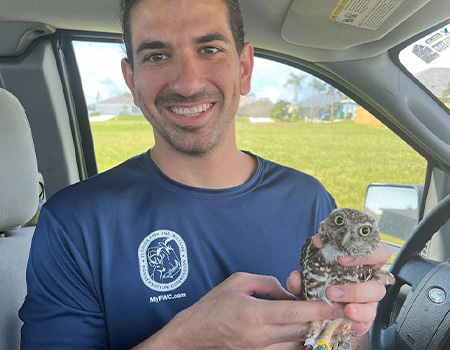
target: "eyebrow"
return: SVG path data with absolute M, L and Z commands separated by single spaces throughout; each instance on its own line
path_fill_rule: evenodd
M 224 42 L 228 44 L 230 42 L 229 41 L 224 35 L 217 33 L 210 33 L 199 37 L 194 40 L 194 43 L 198 44 L 202 44 L 207 43 L 214 41 L 220 41 Z
M 136 55 L 138 55 L 142 52 L 146 50 L 152 50 L 165 49 L 171 46 L 163 41 L 154 41 L 144 42 L 139 45 L 136 51 Z M 218 33 L 211 33 L 195 38 L 193 42 L 196 44 L 203 44 L 215 41 L 221 41 L 225 43 L 229 44 L 229 40 L 223 35 Z
M 140 44 L 137 49 L 136 52 L 137 55 L 141 53 L 143 51 L 148 50 L 163 49 L 168 47 L 170 46 L 166 43 L 161 41 L 152 41 L 148 42 L 145 42 Z

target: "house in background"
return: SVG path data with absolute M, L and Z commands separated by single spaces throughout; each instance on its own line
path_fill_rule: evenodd
M 269 101 L 263 100 L 258 100 L 248 96 L 241 96 L 238 109 L 236 115 L 240 117 L 246 117 L 258 119 L 259 118 L 266 120 L 270 119 L 271 115 L 270 114 L 270 110 L 272 106 Z
M 347 119 L 354 119 L 356 115 L 356 109 L 358 105 L 356 102 L 350 99 L 345 99 L 347 100 L 341 100 L 340 102 L 342 105 L 342 109 L 343 117 Z
M 121 115 L 142 115 L 141 111 L 138 107 L 134 105 L 132 96 L 120 96 L 118 97 L 110 98 L 96 103 L 93 105 L 93 109 L 97 114 L 102 115 L 112 115 L 116 116 Z

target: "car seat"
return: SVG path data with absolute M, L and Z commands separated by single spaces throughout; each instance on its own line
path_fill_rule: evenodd
M 26 269 L 31 242 L 35 227 L 34 225 L 24 226 L 36 213 L 38 206 L 39 188 L 36 156 L 30 127 L 24 110 L 17 98 L 7 91 L 0 87 L 0 349 L 9 350 L 15 350 L 20 348 L 20 331 L 22 323 L 18 316 L 18 311 L 22 305 L 27 291 L 26 282 Z

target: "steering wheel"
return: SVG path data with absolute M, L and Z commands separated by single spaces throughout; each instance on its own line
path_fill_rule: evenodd
M 450 194 L 439 202 L 419 224 L 415 229 L 400 251 L 390 270 L 396 278 L 395 284 L 387 287 L 385 298 L 379 302 L 377 314 L 371 329 L 370 343 L 373 350 L 437 350 L 444 349 L 450 334 L 450 262 L 437 262 L 421 257 L 421 251 L 439 228 L 450 219 Z M 411 286 L 411 290 L 402 306 L 396 320 L 390 325 L 391 314 L 399 295 L 400 289 L 405 284 Z

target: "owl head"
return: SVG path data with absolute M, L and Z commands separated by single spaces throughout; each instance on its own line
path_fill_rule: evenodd
M 354 256 L 364 256 L 373 252 L 377 247 L 380 241 L 380 233 L 374 219 L 369 215 L 354 209 L 343 208 L 333 210 L 331 214 L 323 221 L 319 225 L 319 232 L 324 236 L 324 243 L 328 243 L 344 254 Z

